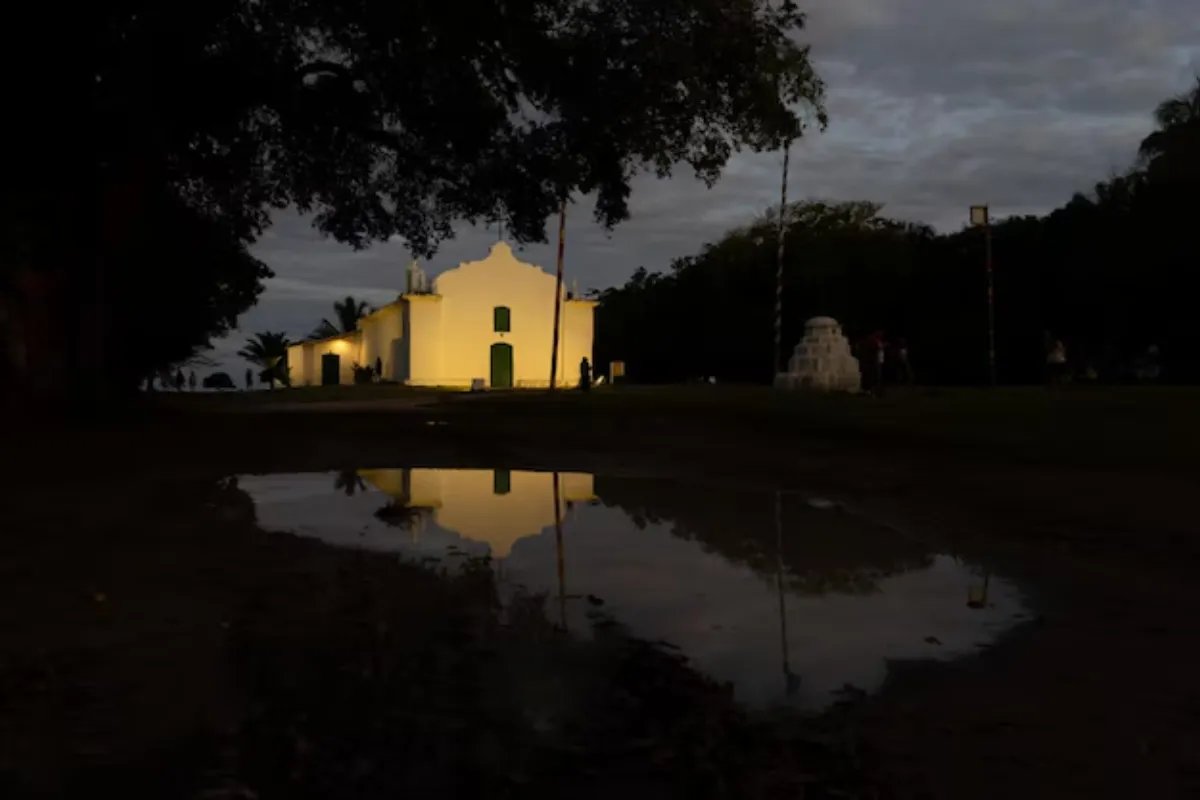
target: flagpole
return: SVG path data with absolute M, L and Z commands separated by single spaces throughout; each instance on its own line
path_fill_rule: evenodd
M 781 493 L 777 488 L 774 498 L 774 517 L 776 538 L 777 562 L 777 588 L 779 604 L 780 636 L 783 669 L 785 680 L 785 693 L 790 694 L 791 676 L 787 630 L 787 616 L 784 589 L 784 568 L 782 532 L 782 500 Z
M 563 199 L 560 209 L 560 217 L 557 258 L 555 296 L 555 306 L 554 311 L 550 379 L 550 391 L 554 391 L 556 387 L 558 368 L 558 356 L 562 307 L 562 299 L 561 299 L 564 275 L 565 224 L 566 216 L 566 200 Z

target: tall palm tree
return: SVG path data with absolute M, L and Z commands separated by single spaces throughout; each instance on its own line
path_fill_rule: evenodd
M 372 309 L 366 301 L 358 301 L 350 295 L 341 301 L 337 301 L 333 303 L 337 325 L 325 317 L 309 337 L 315 339 L 321 339 L 353 332 L 357 329 L 357 322 Z
M 1158 128 L 1142 141 L 1139 148 L 1139 157 L 1145 165 L 1152 165 L 1161 158 L 1200 149 L 1200 74 L 1196 75 L 1194 85 L 1187 91 L 1163 101 L 1156 109 L 1154 115 Z
M 260 367 L 260 379 L 269 383 L 273 390 L 277 381 L 287 385 L 289 380 L 286 358 L 289 342 L 285 333 L 265 331 L 256 334 L 248 339 L 245 346 L 236 353 L 239 357 Z

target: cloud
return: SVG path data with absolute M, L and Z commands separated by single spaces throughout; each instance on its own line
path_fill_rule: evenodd
M 1162 99 L 1186 88 L 1200 66 L 1200 19 L 1191 0 L 1014 0 L 999 4 L 944 0 L 805 0 L 810 22 L 803 35 L 829 88 L 830 129 L 793 146 L 789 197 L 881 201 L 887 214 L 953 231 L 963 224 L 969 204 L 988 203 L 996 216 L 1046 212 L 1128 164 L 1151 123 L 1152 108 Z M 742 154 L 732 159 L 721 182 L 710 191 L 686 173 L 664 182 L 645 175 L 635 180 L 631 219 L 609 236 L 593 223 L 586 199 L 568 212 L 566 274 L 583 289 L 620 284 L 640 265 L 658 271 L 778 202 L 781 154 Z M 357 252 L 323 239 L 298 215 L 281 213 L 272 231 L 254 249 L 277 273 L 259 305 L 243 319 L 242 330 L 282 329 L 301 336 L 331 311 L 332 301 L 349 293 L 375 302 L 400 290 L 409 256 L 400 241 Z M 497 232 L 463 226 L 426 269 L 431 275 L 486 253 Z M 553 270 L 554 243 L 527 247 L 523 257 Z

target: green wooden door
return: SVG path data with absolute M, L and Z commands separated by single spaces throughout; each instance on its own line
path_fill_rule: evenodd
M 340 356 L 336 354 L 324 354 L 321 358 L 321 385 L 337 385 L 340 381 Z
M 490 388 L 502 389 L 513 388 L 513 350 L 511 345 L 504 343 L 496 343 L 491 346 L 490 355 Z

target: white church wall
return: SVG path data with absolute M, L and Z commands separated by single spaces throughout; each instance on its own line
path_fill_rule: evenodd
M 405 295 L 408 315 L 408 384 L 422 386 L 445 386 L 454 385 L 445 382 L 442 363 L 443 343 L 442 307 L 444 299 L 436 295 L 418 295 Z
M 394 381 L 396 374 L 393 341 L 403 337 L 403 321 L 404 303 L 397 302 L 383 307 L 359 321 L 363 339 L 361 355 L 363 366 L 375 367 L 377 358 L 383 362 L 383 377 Z
M 311 347 L 307 347 L 303 342 L 288 347 L 286 353 L 286 362 L 288 366 L 290 385 L 296 387 L 309 385 L 309 374 L 311 370 L 306 368 L 311 356 Z
M 585 356 L 592 367 L 592 377 L 596 376 L 593 353 L 594 315 L 595 301 L 574 299 L 565 302 L 562 332 L 562 364 L 559 371 L 560 378 L 558 382 L 560 386 L 574 386 L 578 384 L 580 362 Z
M 487 386 L 491 380 L 491 345 L 504 342 L 513 348 L 513 382 L 518 388 L 549 385 L 551 341 L 554 317 L 555 278 L 537 266 L 519 262 L 507 244 L 497 243 L 487 259 L 463 264 L 439 276 L 434 282 L 434 291 L 442 297 L 442 350 L 441 379 L 444 385 L 469 386 L 472 378 L 482 378 Z M 560 342 L 560 385 L 571 385 L 578 379 L 578 358 L 591 351 L 590 323 L 585 327 L 570 310 L 575 303 L 563 303 L 564 341 Z M 498 305 L 509 308 L 509 331 L 494 331 L 494 310 Z M 576 341 L 575 349 L 564 340 L 573 334 Z M 413 338 L 418 346 L 422 332 L 416 331 Z M 575 352 L 581 353 L 572 366 L 571 357 Z
M 292 386 L 321 386 L 322 374 L 321 356 L 331 353 L 339 355 L 339 384 L 353 384 L 353 363 L 361 358 L 361 336 L 358 332 L 333 338 L 301 343 L 288 348 L 288 361 Z

